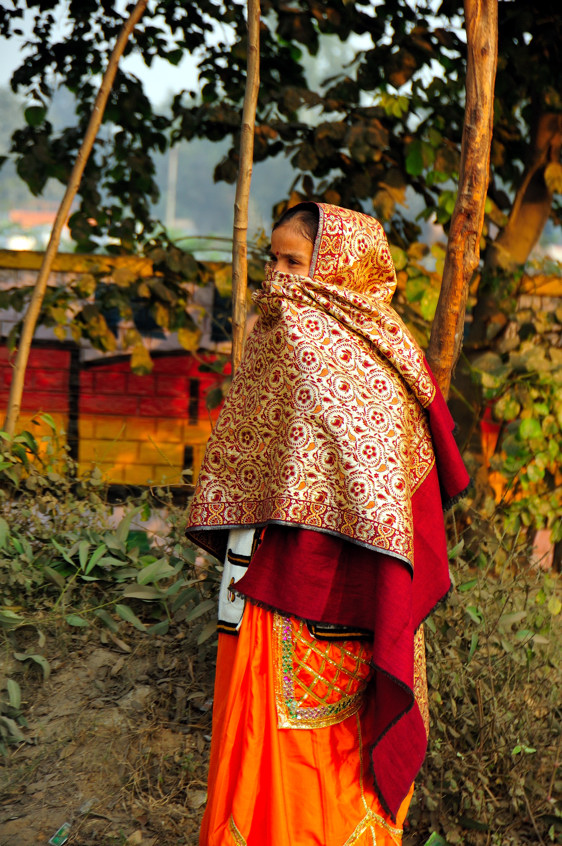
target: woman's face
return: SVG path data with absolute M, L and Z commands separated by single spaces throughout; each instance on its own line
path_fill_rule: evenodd
M 272 232 L 270 258 L 274 271 L 303 276 L 309 275 L 313 251 L 313 244 L 289 223 L 278 228 Z

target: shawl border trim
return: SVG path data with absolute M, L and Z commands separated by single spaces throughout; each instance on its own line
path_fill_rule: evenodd
M 413 569 L 412 562 L 406 557 L 389 549 L 366 542 L 340 532 L 322 527 L 316 527 L 309 524 L 275 519 L 269 519 L 262 522 L 245 524 L 241 523 L 232 524 L 202 525 L 190 525 L 185 535 L 223 563 L 221 553 L 216 545 L 203 544 L 201 536 L 205 533 L 218 531 L 226 533 L 233 529 L 254 529 L 263 528 L 269 525 L 277 525 L 304 529 L 330 535 L 366 549 L 394 558 L 406 565 L 409 573 L 413 576 Z

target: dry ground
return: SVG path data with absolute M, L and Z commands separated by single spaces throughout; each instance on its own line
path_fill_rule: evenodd
M 106 631 L 58 636 L 42 648 L 51 666 L 51 677 L 43 682 L 38 664 L 16 662 L 7 650 L 3 655 L 5 671 L 20 683 L 23 692 L 26 742 L 10 748 L 10 754 L 0 767 L 0 846 L 44 846 L 64 822 L 72 823 L 67 846 L 116 846 L 120 843 L 141 846 L 195 846 L 204 798 L 211 723 L 210 708 L 213 678 L 212 644 L 202 647 L 195 660 L 188 654 L 187 643 L 180 635 L 150 638 L 134 631 L 121 640 Z M 12 651 L 30 649 L 37 632 L 24 628 L 12 633 Z
M 119 638 L 104 629 L 60 630 L 47 637 L 39 651 L 36 627 L 23 626 L 12 632 L 0 658 L 2 674 L 16 679 L 23 690 L 22 710 L 29 725 L 23 730 L 27 741 L 11 747 L 8 758 L 0 758 L 0 846 L 44 846 L 65 821 L 71 824 L 68 846 L 197 846 L 199 825 L 206 796 L 206 780 L 211 728 L 211 707 L 215 646 L 212 639 L 199 648 L 180 632 L 152 638 L 131 629 Z M 528 846 L 540 843 L 529 819 L 522 819 L 499 841 L 477 831 L 459 832 L 460 839 L 452 842 L 481 846 L 492 843 L 504 846 Z M 419 846 L 427 840 L 427 820 L 419 820 L 419 808 L 413 807 L 405 846 Z M 14 659 L 14 653 L 41 651 L 49 661 L 52 675 L 44 682 L 39 665 L 30 661 L 22 663 Z M 437 817 L 429 829 L 440 829 Z

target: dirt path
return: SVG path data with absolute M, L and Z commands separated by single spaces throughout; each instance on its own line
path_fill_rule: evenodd
M 202 648 L 193 660 L 181 635 L 151 638 L 135 632 L 118 641 L 106 632 L 91 635 L 75 635 L 44 649 L 52 670 L 49 680 L 42 682 L 38 665 L 8 666 L 9 673 L 24 669 L 25 675 L 14 675 L 22 687 L 25 703 L 23 711 L 28 723 L 25 743 L 11 748 L 9 757 L 0 762 L 0 846 L 44 846 L 64 822 L 71 823 L 68 845 L 93 846 L 135 846 L 195 846 L 205 793 L 206 772 L 210 733 L 210 700 L 212 688 L 212 646 Z

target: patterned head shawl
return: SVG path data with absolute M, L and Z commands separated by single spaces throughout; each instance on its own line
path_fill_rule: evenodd
M 198 544 L 222 557 L 229 528 L 266 525 L 274 522 L 327 532 L 401 559 L 413 569 L 412 497 L 434 465 L 434 453 L 426 410 L 434 400 L 436 389 L 419 346 L 390 304 L 397 278 L 382 225 L 368 215 L 319 203 L 319 224 L 309 278 L 268 270 L 261 290 L 253 295 L 260 315 L 248 339 L 242 361 L 208 444 L 188 516 L 188 533 Z

